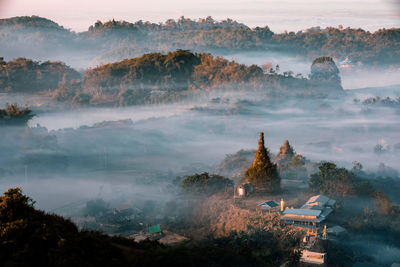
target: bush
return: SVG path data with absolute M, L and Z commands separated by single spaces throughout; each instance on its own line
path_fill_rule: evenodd
M 182 183 L 182 188 L 183 192 L 189 193 L 206 194 L 213 194 L 222 191 L 226 190 L 226 188 L 233 186 L 233 182 L 229 179 L 222 176 L 216 175 L 210 175 L 206 172 L 201 174 L 193 174 L 195 175 L 185 177 Z

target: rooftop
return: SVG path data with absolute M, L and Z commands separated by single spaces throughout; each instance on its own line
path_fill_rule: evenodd
M 273 208 L 278 206 L 278 204 L 276 202 L 272 201 L 267 201 L 258 205 L 260 208 L 264 208 L 268 209 Z
M 285 212 L 284 210 L 283 214 L 288 215 L 296 215 L 313 216 L 319 216 L 321 214 L 321 210 L 303 209 L 295 209 L 287 208 L 289 209 L 285 209 Z
M 160 233 L 162 231 L 160 226 L 158 223 L 157 225 L 153 225 L 148 227 L 148 230 L 150 234 L 156 233 Z
M 284 216 L 280 219 L 287 221 L 293 221 L 314 222 L 320 222 L 324 221 L 329 214 L 333 211 L 332 207 L 336 202 L 336 201 L 326 196 L 322 195 L 317 195 L 310 198 L 302 207 L 298 209 L 288 208 L 283 212 Z

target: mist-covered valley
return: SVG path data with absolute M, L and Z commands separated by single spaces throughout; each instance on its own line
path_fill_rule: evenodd
M 307 266 L 317 260 L 323 266 L 354 266 L 358 263 L 387 267 L 400 260 L 400 195 L 400 134 L 399 28 L 383 29 L 372 32 L 354 28 L 316 27 L 296 32 L 273 33 L 268 26 L 251 28 L 231 19 L 216 21 L 210 17 L 193 21 L 183 17 L 161 23 L 116 21 L 96 22 L 86 31 L 76 33 L 45 18 L 34 16 L 0 19 L 0 190 L 5 193 L 0 198 L 0 263 L 5 262 L 7 266 L 25 266 L 28 262 L 59 266 L 168 266 L 172 263 L 181 266 Z
M 282 182 L 284 190 L 283 196 L 289 201 L 298 190 L 308 190 L 309 176 L 317 171 L 320 162 L 333 162 L 339 166 L 351 169 L 359 162 L 363 167 L 362 171 L 375 188 L 384 189 L 393 203 L 400 202 L 397 192 L 400 184 L 398 161 L 400 154 L 399 126 L 400 107 L 365 101 L 373 97 L 398 99 L 400 92 L 398 86 L 345 90 L 345 95 L 337 98 L 309 99 L 290 99 L 273 102 L 263 94 L 251 92 L 246 93 L 216 92 L 210 95 L 171 104 L 118 107 L 86 107 L 76 108 L 48 105 L 46 97 L 33 98 L 30 107 L 36 116 L 29 121 L 27 126 L 1 126 L 0 173 L 0 186 L 2 190 L 17 186 L 36 201 L 34 207 L 70 218 L 81 228 L 100 230 L 112 235 L 137 236 L 136 232 L 142 233 L 144 225 L 161 224 L 166 228 L 194 240 L 199 239 L 199 224 L 208 224 L 216 228 L 214 234 L 223 235 L 221 231 L 230 231 L 229 225 L 221 229 L 213 211 L 207 215 L 211 221 L 205 220 L 203 206 L 214 209 L 214 205 L 222 205 L 213 198 L 204 204 L 202 200 L 186 202 L 187 195 L 182 194 L 178 181 L 195 173 L 212 173 L 224 175 L 239 185 L 242 168 L 251 163 L 259 132 L 264 132 L 266 144 L 273 158 L 277 155 L 284 140 L 288 139 L 295 150 L 308 160 L 305 175 L 298 170 L 297 178 L 284 178 Z M 365 243 L 364 234 L 359 234 L 352 240 L 341 244 L 350 249 L 356 258 L 386 264 L 398 260 L 398 247 L 380 235 L 373 235 L 369 238 L 376 241 Z M 355 201 L 360 201 L 359 210 L 375 207 L 369 198 L 343 200 L 346 208 L 354 209 Z M 2 94 L 3 102 L 22 101 L 29 99 L 29 95 L 13 94 Z M 131 217 L 118 217 L 118 210 L 126 206 L 134 208 Z M 388 253 L 386 258 L 377 257 L 365 258 L 372 249 Z M 233 191 L 228 191 L 221 201 L 230 201 Z M 361 211 L 353 212 L 351 216 L 364 216 Z M 191 229 L 181 230 L 187 224 L 193 225 Z M 226 223 L 233 219 L 226 213 Z M 292 205 L 303 198 L 297 196 L 294 201 Z M 249 202 L 246 207 L 250 209 L 254 205 Z M 331 247 L 331 258 L 336 252 Z M 271 195 L 275 200 L 280 195 Z
M 223 95 L 191 102 L 151 106 L 139 106 L 116 108 L 81 108 L 76 110 L 55 108 L 42 110 L 39 103 L 31 108 L 38 115 L 30 120 L 28 128 L 14 126 L 2 127 L 2 176 L 3 186 L 23 184 L 28 180 L 33 184 L 36 179 L 54 178 L 61 183 L 59 187 L 55 181 L 50 183 L 60 195 L 65 187 L 66 196 L 78 189 L 82 179 L 97 183 L 120 183 L 133 184 L 137 181 L 150 181 L 157 178 L 167 180 L 176 176 L 204 172 L 214 173 L 226 154 L 233 154 L 242 149 L 248 150 L 253 148 L 259 131 L 264 131 L 266 139 L 266 146 L 276 154 L 284 140 L 288 139 L 298 152 L 314 162 L 331 161 L 350 169 L 354 161 L 361 162 L 367 170 L 376 171 L 381 163 L 394 173 L 398 171 L 397 163 L 400 155 L 399 125 L 398 121 L 400 114 L 398 108 L 368 106 L 354 102 L 354 99 L 366 99 L 377 92 L 387 91 L 386 96 L 398 97 L 400 93 L 398 87 L 348 91 L 346 97 L 338 99 L 302 100 L 277 103 L 269 103 L 258 95 L 234 94 L 229 97 Z M 65 203 L 46 202 L 38 207 L 55 208 Z M 98 193 L 97 185 L 86 191 L 92 197 Z M 32 190 L 44 190 L 37 194 L 49 192 L 47 187 L 38 187 Z M 29 194 L 29 185 L 25 190 Z M 85 196 L 84 191 L 78 195 Z

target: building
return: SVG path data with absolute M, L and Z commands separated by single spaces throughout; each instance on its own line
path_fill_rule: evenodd
M 281 218 L 286 224 L 309 228 L 318 228 L 322 222 L 324 222 L 333 210 L 333 206 L 335 205 L 336 201 L 326 196 L 322 195 L 318 195 L 310 198 L 301 208 L 297 209 L 291 208 L 287 208 L 283 211 L 283 215 Z
M 302 253 L 300 260 L 300 262 L 308 263 L 313 264 L 318 264 L 316 265 L 324 264 L 326 260 L 326 253 L 313 252 L 308 250 L 303 250 Z
M 237 187 L 237 191 L 238 197 L 243 198 L 248 196 L 254 192 L 254 187 L 249 183 L 242 183 Z
M 275 209 L 279 209 L 278 208 L 279 205 L 275 202 L 271 200 L 272 201 L 267 201 L 263 203 L 259 204 L 258 203 L 258 208 L 263 209 L 261 210 L 266 210 L 270 211 Z

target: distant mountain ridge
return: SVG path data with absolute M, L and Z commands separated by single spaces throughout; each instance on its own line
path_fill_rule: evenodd
M 51 20 L 42 17 L 36 16 L 22 16 L 20 17 L 15 17 L 3 19 L 0 19 L 0 27 L 7 26 L 12 26 L 19 27 L 23 26 L 30 27 L 39 27 L 57 29 L 69 31 L 55 22 Z
M 230 19 L 217 21 L 210 17 L 197 20 L 193 20 L 182 17 L 177 20 L 170 19 L 163 23 L 144 22 L 140 20 L 134 23 L 113 20 L 105 22 L 98 21 L 86 31 L 77 33 L 65 28 L 50 20 L 36 16 L 30 17 L 17 17 L 0 20 L 0 50 L 8 60 L 19 57 L 26 57 L 38 60 L 45 60 L 54 59 L 64 61 L 71 65 L 71 61 L 77 62 L 74 66 L 78 65 L 83 68 L 96 65 L 102 62 L 108 63 L 142 55 L 149 52 L 166 52 L 178 49 L 184 49 L 196 52 L 227 53 L 242 51 L 265 51 L 286 53 L 303 58 L 313 59 L 322 56 L 329 56 L 340 59 L 346 58 L 359 65 L 368 66 L 372 64 L 378 65 L 393 64 L 400 62 L 400 28 L 381 29 L 373 33 L 359 29 L 328 27 L 324 29 L 316 27 L 303 31 L 275 34 L 268 26 L 251 28 L 243 24 Z

